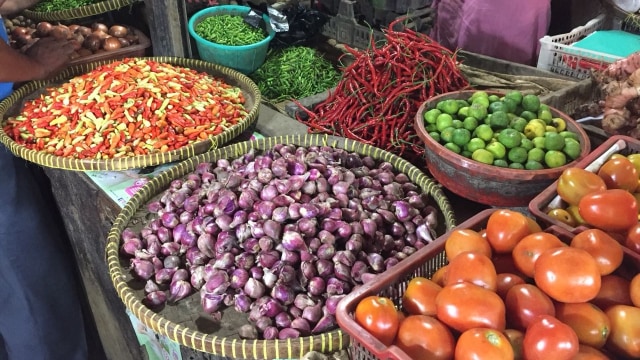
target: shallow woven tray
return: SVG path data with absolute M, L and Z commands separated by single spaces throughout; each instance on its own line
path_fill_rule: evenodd
M 228 84 L 239 87 L 243 91 L 246 101 L 244 105 L 248 115 L 238 123 L 220 134 L 198 142 L 193 143 L 172 151 L 147 155 L 99 160 L 93 159 L 80 159 L 56 156 L 42 151 L 31 150 L 17 143 L 12 139 L 0 128 L 0 141 L 15 155 L 31 162 L 47 167 L 78 171 L 97 170 L 105 171 L 110 170 L 122 170 L 152 166 L 178 161 L 194 156 L 226 144 L 238 136 L 257 121 L 261 96 L 260 92 L 257 86 L 250 78 L 232 69 L 200 60 L 172 57 L 150 57 L 142 58 L 203 71 L 213 76 L 221 78 Z M 22 108 L 24 100 L 39 94 L 47 87 L 64 82 L 75 76 L 86 73 L 101 65 L 110 63 L 116 60 L 103 60 L 69 67 L 50 80 L 29 82 L 15 91 L 7 98 L 0 103 L 0 125 L 4 124 L 6 116 L 18 115 Z
M 111 11 L 117 10 L 121 8 L 135 3 L 142 0 L 106 0 L 100 2 L 71 9 L 47 12 L 43 12 L 28 10 L 23 10 L 22 15 L 30 19 L 37 21 L 55 21 L 68 20 L 88 17 L 105 13 Z
M 397 171 L 404 173 L 430 197 L 433 204 L 438 210 L 439 227 L 436 232 L 441 235 L 455 226 L 456 220 L 450 204 L 439 184 L 405 160 L 388 152 L 353 140 L 320 134 L 301 134 L 287 136 L 273 137 L 238 143 L 214 150 L 186 160 L 171 168 L 143 186 L 126 205 L 116 219 L 108 235 L 106 247 L 106 257 L 111 278 L 116 290 L 126 306 L 143 323 L 159 334 L 166 336 L 182 345 L 202 352 L 224 357 L 243 359 L 265 359 L 300 358 L 309 351 L 319 351 L 325 353 L 331 353 L 347 348 L 350 343 L 350 337 L 339 329 L 318 335 L 284 340 L 244 340 L 228 337 L 235 333 L 240 325 L 247 322 L 246 314 L 237 313 L 232 307 L 227 307 L 223 312 L 223 319 L 220 324 L 212 327 L 213 333 L 202 332 L 198 328 L 213 320 L 202 312 L 199 297 L 197 293 L 182 300 L 176 305 L 166 305 L 158 314 L 142 304 L 144 282 L 133 279 L 126 267 L 128 263 L 126 259 L 121 259 L 119 250 L 122 230 L 128 227 L 141 228 L 146 222 L 149 214 L 144 204 L 158 196 L 167 188 L 172 180 L 179 179 L 193 171 L 198 163 L 215 161 L 222 158 L 233 159 L 247 153 L 249 149 L 268 149 L 277 144 L 292 144 L 300 146 L 329 146 L 369 156 L 377 160 L 387 161 L 394 165 Z

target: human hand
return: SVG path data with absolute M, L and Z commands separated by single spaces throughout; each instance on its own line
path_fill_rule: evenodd
M 61 40 L 50 37 L 41 38 L 28 48 L 25 54 L 41 66 L 41 74 L 37 79 L 37 80 L 46 78 L 64 67 L 70 60 L 70 56 L 74 49 L 72 44 L 67 40 Z

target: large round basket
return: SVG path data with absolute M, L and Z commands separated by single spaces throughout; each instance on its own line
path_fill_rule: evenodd
M 120 9 L 120 8 L 131 5 L 142 0 L 107 0 L 75 8 L 63 10 L 47 12 L 24 10 L 22 14 L 28 18 L 37 21 L 58 21 L 89 17 Z
M 133 279 L 128 269 L 128 261 L 120 256 L 121 234 L 126 227 L 141 228 L 148 219 L 149 213 L 144 205 L 161 194 L 173 180 L 182 178 L 193 171 L 199 163 L 216 161 L 220 159 L 234 159 L 245 154 L 251 149 L 259 150 L 270 149 L 277 144 L 291 144 L 299 146 L 328 146 L 343 149 L 393 164 L 398 172 L 406 174 L 425 194 L 429 194 L 434 207 L 438 209 L 438 236 L 455 227 L 455 217 L 448 200 L 437 183 L 408 162 L 388 152 L 353 140 L 325 135 L 300 134 L 291 136 L 273 137 L 238 143 L 214 150 L 186 160 L 164 172 L 141 188 L 126 205 L 116 219 L 108 235 L 106 255 L 110 275 L 116 290 L 128 309 L 142 322 L 158 334 L 164 335 L 186 347 L 223 358 L 254 359 L 300 358 L 310 351 L 333 353 L 347 348 L 351 339 L 339 329 L 317 335 L 284 340 L 243 340 L 237 337 L 237 328 L 247 321 L 246 315 L 236 322 L 232 319 L 242 315 L 229 306 L 223 312 L 221 324 L 213 325 L 206 333 L 201 329 L 213 321 L 201 309 L 199 296 L 190 296 L 173 305 L 168 305 L 156 313 L 142 303 L 144 282 Z
M 31 150 L 17 143 L 7 135 L 6 131 L 0 130 L 0 141 L 15 155 L 37 164 L 48 167 L 80 171 L 95 170 L 102 171 L 113 170 L 117 171 L 135 168 L 141 168 L 179 161 L 224 145 L 240 135 L 257 121 L 261 96 L 260 92 L 256 84 L 245 75 L 232 69 L 200 60 L 171 57 L 152 57 L 140 59 L 148 59 L 205 72 L 213 76 L 220 78 L 229 84 L 240 88 L 246 99 L 244 106 L 247 112 L 247 116 L 238 123 L 217 135 L 182 147 L 171 151 L 138 156 L 96 160 L 56 156 L 42 151 Z M 44 88 L 64 82 L 75 76 L 86 73 L 102 65 L 116 60 L 105 60 L 71 66 L 51 80 L 29 82 L 15 91 L 7 98 L 0 103 L 0 124 L 4 124 L 6 117 L 19 114 L 24 100 L 40 93 Z

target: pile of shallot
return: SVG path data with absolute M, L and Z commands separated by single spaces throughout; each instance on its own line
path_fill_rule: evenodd
M 248 313 L 250 323 L 238 330 L 241 338 L 284 339 L 321 333 L 336 328 L 335 312 L 338 301 L 354 288 L 393 266 L 433 240 L 438 214 L 427 197 L 404 173 L 396 172 L 392 164 L 336 148 L 320 146 L 302 147 L 281 144 L 261 153 L 252 150 L 235 160 L 220 159 L 213 163 L 202 163 L 183 179 L 173 180 L 158 200 L 147 204 L 148 210 L 157 216 L 137 232 L 128 227 L 122 233 L 122 253 L 131 259 L 131 270 L 135 277 L 146 281 L 144 304 L 157 311 L 166 303 L 174 303 L 198 291 L 205 313 L 219 316 L 222 307 L 233 307 L 239 312 Z

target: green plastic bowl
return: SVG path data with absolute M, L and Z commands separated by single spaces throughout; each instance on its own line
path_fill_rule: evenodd
M 250 7 L 234 5 L 219 5 L 206 8 L 195 13 L 190 19 L 188 23 L 188 30 L 192 38 L 195 40 L 197 49 L 201 59 L 210 62 L 231 68 L 246 74 L 250 74 L 264 63 L 271 40 L 275 37 L 275 32 L 270 25 L 269 17 L 265 14 L 262 15 L 268 35 L 264 40 L 250 45 L 234 46 L 225 45 L 214 43 L 203 38 L 195 32 L 196 26 L 204 19 L 212 16 L 223 15 L 238 15 L 243 16 L 249 13 Z

